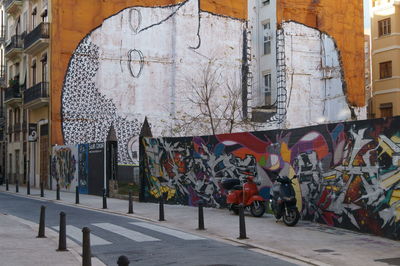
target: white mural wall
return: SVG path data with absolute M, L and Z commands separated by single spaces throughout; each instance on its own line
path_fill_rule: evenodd
M 334 39 L 328 35 L 318 30 L 295 22 L 291 21 L 282 23 L 281 29 L 277 31 L 277 66 L 278 76 L 284 77 L 280 80 L 278 78 L 277 101 L 276 105 L 277 109 L 276 114 L 264 124 L 264 129 L 274 129 L 278 128 L 285 129 L 315 125 L 323 123 L 329 123 L 366 118 L 363 112 L 352 112 L 346 98 L 344 80 L 341 62 L 340 53 L 337 48 Z
M 163 7 L 134 7 L 126 9 L 105 20 L 102 25 L 87 35 L 77 47 L 70 61 L 63 87 L 62 101 L 63 133 L 66 144 L 86 143 L 104 141 L 111 126 L 115 128 L 119 146 L 119 163 L 134 164 L 138 162 L 138 136 L 143 122 L 146 116 L 155 136 L 172 134 L 166 129 L 174 127 L 174 121 L 179 120 L 181 115 L 188 112 L 195 114 L 199 112 L 186 98 L 190 92 L 188 84 L 202 78 L 201 73 L 211 61 L 213 69 L 218 69 L 218 82 L 229 82 L 240 84 L 243 47 L 243 33 L 245 22 L 235 19 L 216 15 L 199 10 L 199 0 L 189 0 L 180 4 Z M 226 101 L 223 91 L 219 91 L 216 98 L 221 102 Z

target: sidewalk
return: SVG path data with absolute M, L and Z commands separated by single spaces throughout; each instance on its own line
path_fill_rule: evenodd
M 17 266 L 28 265 L 36 265 L 51 266 L 55 265 L 66 266 L 74 266 L 81 265 L 80 259 L 70 251 L 66 252 L 56 252 L 57 244 L 56 240 L 48 236 L 47 238 L 36 238 L 38 231 L 29 224 L 24 222 L 16 217 L 3 214 L 0 214 L 0 254 L 1 260 L 0 265 L 13 265 Z
M 388 239 L 327 226 L 301 220 L 295 227 L 287 227 L 281 222 L 276 223 L 275 219 L 271 214 L 258 218 L 246 214 L 246 229 L 248 240 L 238 240 L 239 232 L 239 217 L 223 209 L 204 208 L 204 214 L 206 231 L 195 230 L 198 226 L 197 214 L 198 208 L 178 205 L 165 205 L 165 222 L 158 222 L 158 204 L 133 202 L 133 208 L 134 214 L 127 214 L 129 201 L 111 198 L 107 199 L 108 210 L 102 210 L 102 197 L 81 194 L 79 206 L 83 208 L 95 209 L 146 220 L 169 227 L 227 242 L 236 245 L 245 245 L 272 256 L 291 258 L 291 262 L 306 263 L 317 265 L 400 265 L 400 242 Z M 40 190 L 31 188 L 31 196 L 26 196 L 26 187 L 20 187 L 20 196 L 56 201 L 56 192 L 45 190 L 45 198 L 40 198 Z M 61 201 L 57 201 L 62 204 L 75 205 L 75 194 L 61 191 Z M 10 185 L 9 193 L 15 194 L 15 187 Z M 5 191 L 5 186 L 0 186 L 0 191 Z

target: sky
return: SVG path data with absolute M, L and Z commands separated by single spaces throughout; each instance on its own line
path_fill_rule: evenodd
M 370 23 L 369 6 L 370 0 L 363 0 L 364 2 L 364 28 L 370 28 Z

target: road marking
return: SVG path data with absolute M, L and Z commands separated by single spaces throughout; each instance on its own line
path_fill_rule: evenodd
M 138 232 L 133 230 L 127 229 L 123 227 L 108 223 L 95 223 L 93 225 L 103 229 L 107 230 L 125 237 L 137 242 L 158 241 L 160 241 L 160 239 L 155 238 Z
M 206 239 L 195 235 L 194 235 L 180 231 L 164 227 L 148 223 L 140 222 L 131 222 L 130 224 L 136 225 L 141 227 L 155 231 L 169 235 L 185 240 L 203 240 Z
M 71 225 L 67 225 L 66 228 L 66 230 L 67 236 L 73 239 L 79 243 L 82 243 L 82 230 L 79 228 Z M 92 246 L 103 245 L 107 245 L 112 244 L 112 243 L 108 241 L 93 234 L 90 234 L 90 243 Z M 59 231 L 59 226 L 53 226 L 52 228 L 56 230 L 57 231 Z

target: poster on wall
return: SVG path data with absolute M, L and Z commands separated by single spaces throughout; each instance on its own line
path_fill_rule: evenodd
M 79 153 L 78 171 L 79 183 L 79 193 L 84 194 L 88 194 L 88 186 L 89 178 L 88 174 L 89 170 L 88 165 L 88 157 L 89 145 L 87 144 L 80 144 L 78 145 Z
M 56 185 L 59 184 L 61 190 L 68 191 L 75 191 L 75 187 L 78 186 L 78 173 L 77 169 L 78 163 L 78 147 L 75 145 L 70 145 L 66 146 L 53 146 L 52 154 L 51 169 L 51 173 L 52 183 L 53 189 L 56 189 Z

